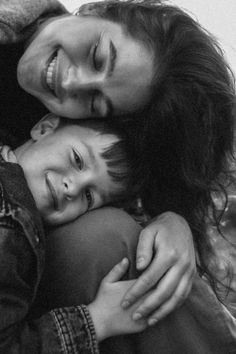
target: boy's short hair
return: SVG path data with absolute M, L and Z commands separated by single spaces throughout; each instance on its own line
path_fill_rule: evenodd
M 134 157 L 134 151 L 131 147 L 130 140 L 127 133 L 114 125 L 114 122 L 110 123 L 106 120 L 100 119 L 82 119 L 72 120 L 64 117 L 60 119 L 59 128 L 65 125 L 75 124 L 95 131 L 102 135 L 108 134 L 115 135 L 118 139 L 100 153 L 100 155 L 105 162 L 107 167 L 107 172 L 111 179 L 117 186 L 117 188 L 109 194 L 109 199 L 111 200 L 111 204 L 115 206 L 125 206 L 127 202 L 134 198 L 135 191 L 133 180 L 132 162 Z

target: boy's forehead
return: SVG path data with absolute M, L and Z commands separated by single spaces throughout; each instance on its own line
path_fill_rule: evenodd
M 71 141 L 80 143 L 81 142 L 87 142 L 89 141 L 91 145 L 93 145 L 97 144 L 97 142 L 96 135 L 99 134 L 92 129 L 84 126 L 83 126 L 75 124 L 67 124 L 60 127 L 59 128 L 59 129 L 55 132 L 60 134 L 58 135 L 62 138 L 61 143 Z M 63 140 L 64 137 L 67 140 Z

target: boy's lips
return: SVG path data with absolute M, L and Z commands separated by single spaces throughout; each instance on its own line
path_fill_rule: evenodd
M 47 185 L 52 198 L 53 204 L 54 209 L 57 211 L 59 210 L 59 203 L 56 191 L 48 175 L 48 172 L 46 175 L 46 183 Z

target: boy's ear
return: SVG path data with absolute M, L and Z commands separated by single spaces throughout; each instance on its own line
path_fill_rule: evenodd
M 30 133 L 31 135 L 32 140 L 36 141 L 49 134 L 54 132 L 57 127 L 59 126 L 60 122 L 60 117 L 53 115 L 55 114 L 50 113 L 45 116 L 32 128 Z

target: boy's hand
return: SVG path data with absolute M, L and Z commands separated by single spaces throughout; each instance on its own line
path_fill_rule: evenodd
M 134 284 L 135 280 L 127 281 L 117 281 L 126 273 L 128 266 L 128 259 L 125 258 L 112 269 L 102 281 L 95 299 L 88 307 L 89 310 L 94 323 L 95 328 L 98 341 L 100 341 L 108 337 L 113 336 L 137 332 L 144 330 L 147 326 L 146 320 L 134 321 L 132 318 L 132 314 L 139 304 L 136 304 L 128 309 L 122 309 L 121 305 L 121 301 L 124 295 L 130 287 Z
M 4 145 L 2 146 L 0 151 L 1 155 L 6 162 L 17 163 L 17 159 L 15 154 L 12 149 L 8 146 L 6 145 Z
M 148 317 L 148 324 L 152 325 L 168 314 L 183 303 L 191 290 L 193 278 L 196 272 L 196 266 L 194 245 L 191 231 L 186 221 L 180 216 L 171 212 L 166 212 L 156 218 L 141 232 L 137 249 L 137 270 L 145 270 L 142 274 L 124 296 L 122 305 L 125 309 L 134 303 L 149 290 L 149 294 L 134 313 L 133 318 Z

